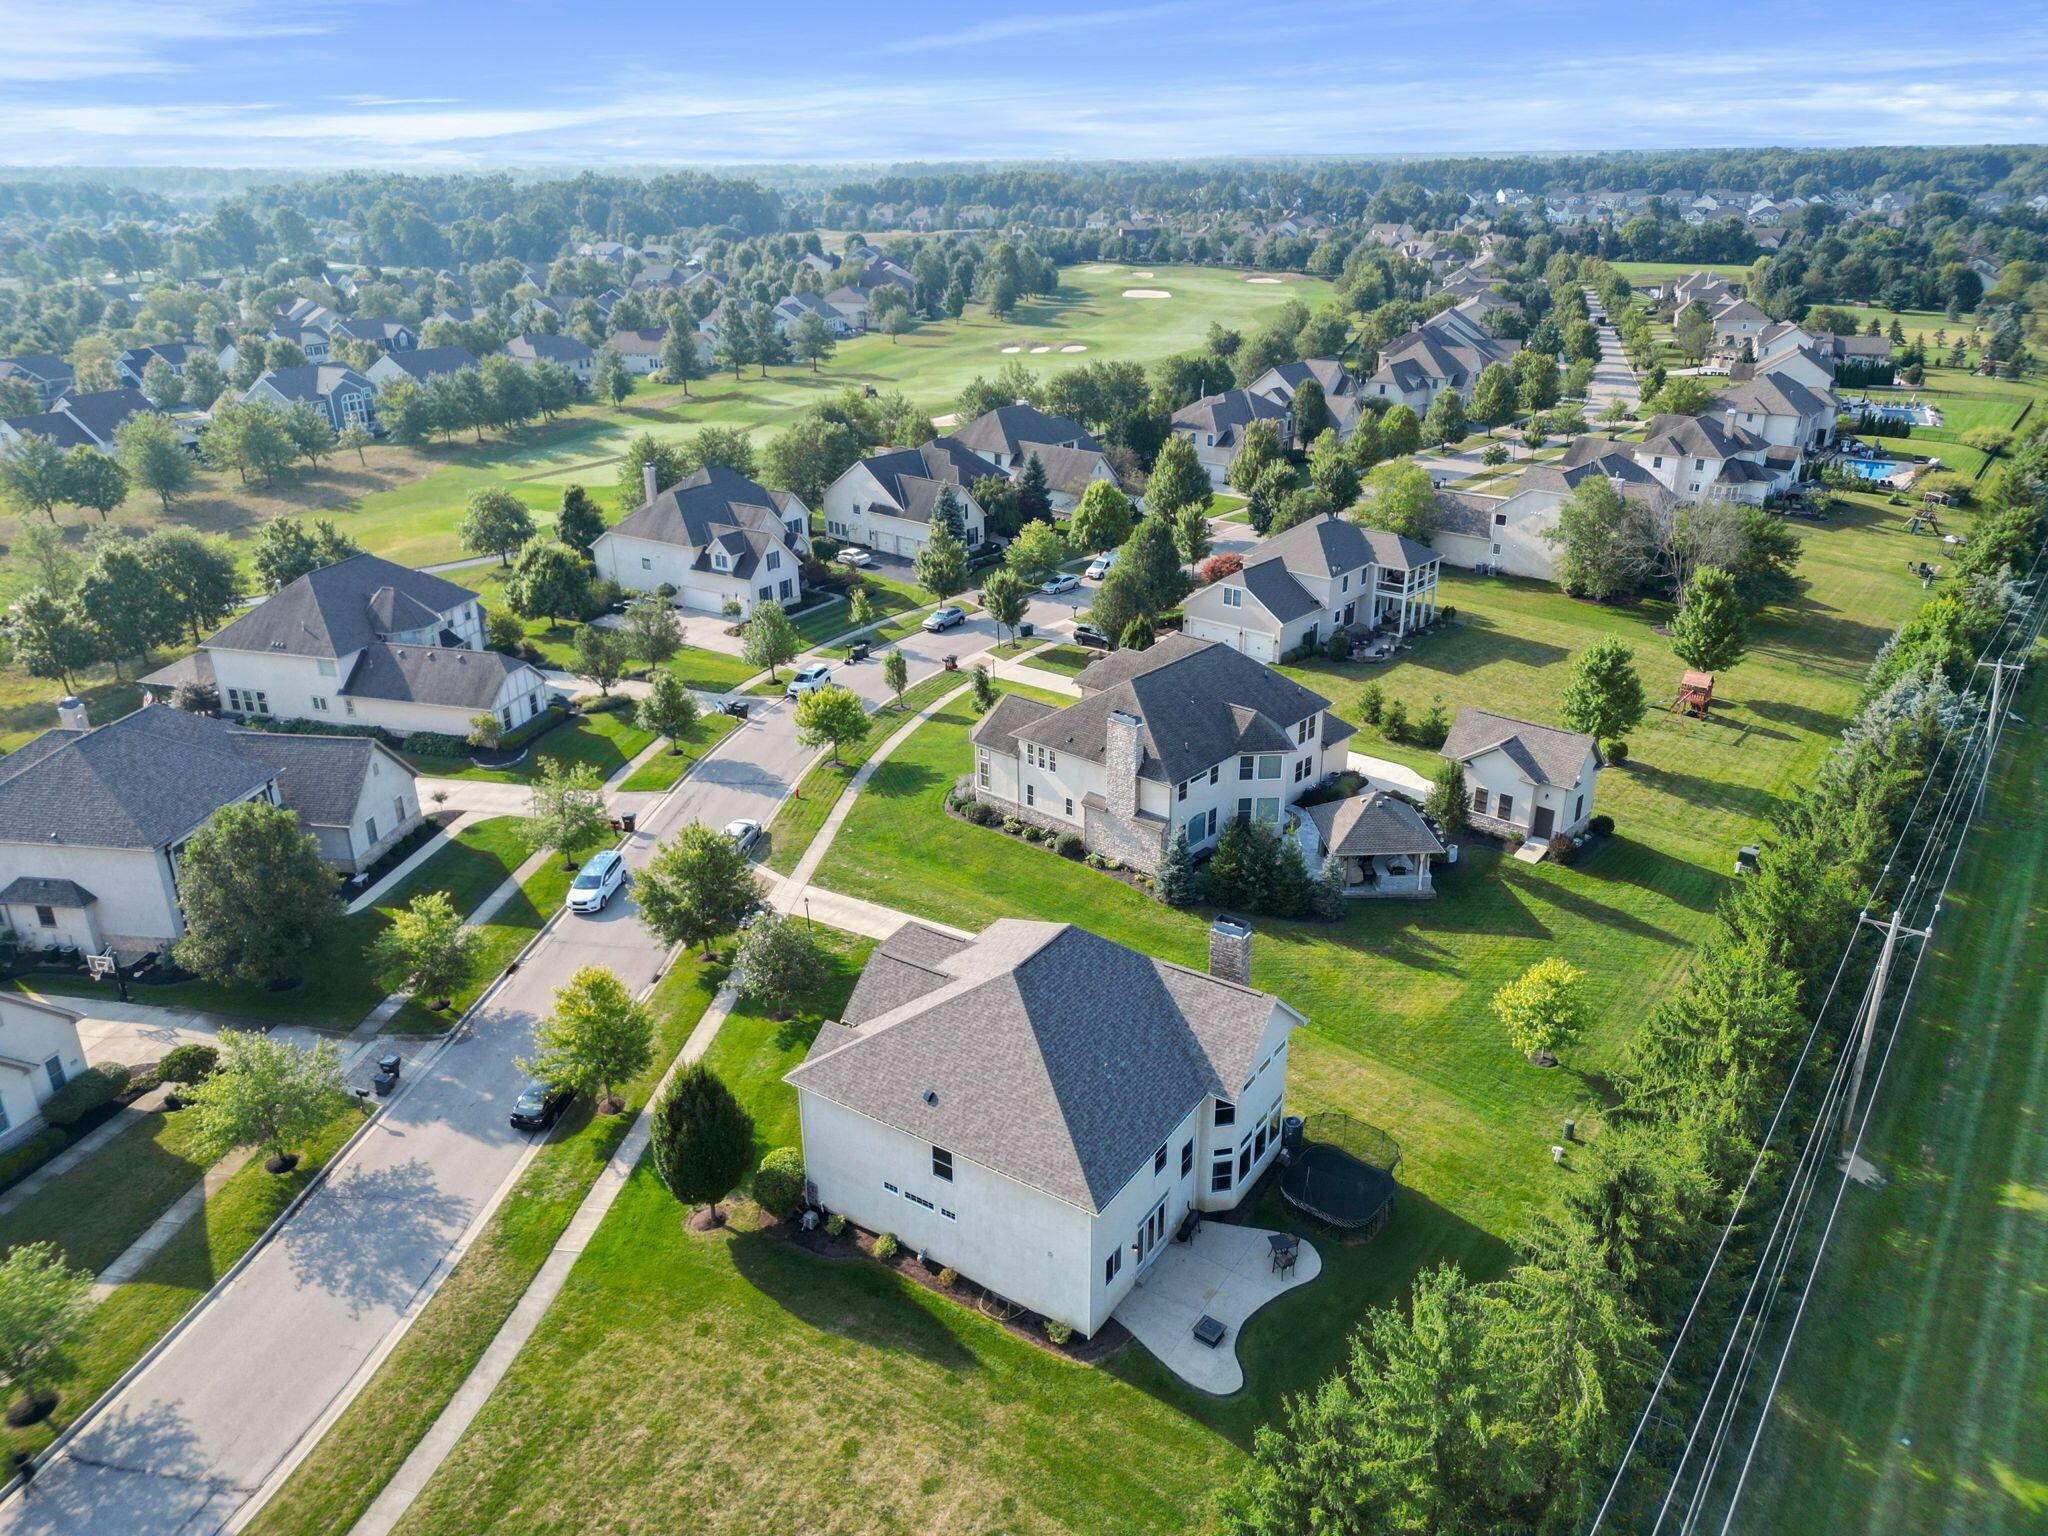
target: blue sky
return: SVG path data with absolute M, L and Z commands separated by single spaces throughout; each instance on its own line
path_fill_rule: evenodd
M 921 3 L 531 3 L 460 0 L 0 0 L 0 163 L 468 166 L 1609 149 L 1712 145 L 2035 142 L 2048 141 L 2048 10 L 2036 0 L 1862 4 L 1635 3 L 1287 0 L 1054 0 L 1010 11 Z

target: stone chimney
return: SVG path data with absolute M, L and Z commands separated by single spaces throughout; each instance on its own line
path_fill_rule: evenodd
M 643 487 L 643 502 L 651 502 L 658 494 L 657 471 L 654 462 L 643 463 L 642 473 Z
M 1209 970 L 1213 977 L 1242 986 L 1251 986 L 1251 961 L 1252 929 L 1248 922 L 1220 913 L 1212 923 L 1209 942 Z
M 63 729 L 85 731 L 90 729 L 89 713 L 85 702 L 77 696 L 65 696 L 57 705 L 59 727 Z
M 1118 819 L 1129 820 L 1136 816 L 1138 774 L 1142 759 L 1142 719 L 1122 710 L 1110 711 L 1107 720 L 1107 737 L 1104 763 L 1106 800 L 1109 812 Z

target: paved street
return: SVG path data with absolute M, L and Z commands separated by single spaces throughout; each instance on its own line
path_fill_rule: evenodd
M 1586 413 L 1589 421 L 1596 421 L 1614 399 L 1620 399 L 1633 407 L 1639 400 L 1639 390 L 1634 373 L 1627 360 L 1618 331 L 1605 318 L 1604 307 L 1594 292 L 1589 288 L 1584 290 L 1589 313 L 1601 316 L 1597 329 L 1601 351 L 1589 389 Z
M 523 1164 L 530 1138 L 509 1128 L 504 1117 L 525 1079 L 516 1066 L 558 986 L 583 964 L 607 964 L 636 990 L 652 980 L 663 956 L 627 900 L 597 918 L 559 917 L 520 967 L 493 987 L 462 1030 L 426 1065 L 410 1064 L 405 1084 L 353 1150 L 283 1230 L 108 1407 L 43 1468 L 27 1492 L 0 1506 L 0 1533 L 43 1536 L 206 1536 L 224 1527 L 425 1299 Z M 765 823 L 815 753 L 798 745 L 789 703 L 767 699 L 644 818 L 625 848 L 629 866 L 643 865 L 659 839 L 694 819 L 718 826 L 743 815 Z M 917 634 L 902 644 L 913 682 L 931 674 L 949 653 L 966 660 L 996 641 L 993 623 L 978 617 L 943 635 Z M 833 666 L 837 678 L 873 703 L 888 696 L 879 659 Z M 1086 590 L 1034 601 L 1030 616 L 1041 625 L 1068 617 L 1089 598 Z

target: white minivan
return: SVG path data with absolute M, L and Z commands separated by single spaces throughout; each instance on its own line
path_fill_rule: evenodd
M 591 857 L 579 872 L 571 886 L 568 898 L 568 909 L 574 913 L 587 914 L 600 912 L 625 883 L 626 868 L 622 855 L 616 850 L 606 850 Z

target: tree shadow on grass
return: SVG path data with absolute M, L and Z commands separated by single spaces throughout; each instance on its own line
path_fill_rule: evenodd
M 1659 898 L 1698 912 L 1711 911 L 1720 899 L 1725 883 L 1700 866 L 1618 833 L 1572 869 L 1577 877 L 1604 884 L 1634 886 Z
M 924 794 L 948 778 L 938 770 L 898 755 L 881 765 L 870 779 L 863 793 L 883 799 L 912 799 Z
M 1579 889 L 1572 879 L 1545 880 L 1518 867 L 1503 870 L 1505 882 L 1540 893 L 1539 899 L 1589 925 L 1665 945 L 1688 945 L 1691 940 L 1647 921 L 1621 906 L 1596 901 Z M 1658 887 L 1658 895 L 1668 895 L 1667 890 Z
M 1422 635 L 1415 643 L 1415 649 L 1400 659 L 1424 671 L 1455 675 L 1503 661 L 1538 670 L 1564 661 L 1570 654 L 1566 648 L 1510 632 L 1485 615 L 1462 611 L 1455 629 Z
M 1727 810 L 1753 821 L 1762 822 L 1775 813 L 1781 800 L 1778 794 L 1764 786 L 1739 784 L 1722 779 L 1659 767 L 1637 758 L 1626 770 L 1632 777 L 1639 777 L 1645 787 L 1672 797 L 1676 804 Z
M 870 1349 L 906 1352 L 942 1371 L 958 1375 L 979 1369 L 981 1362 L 934 1309 L 961 1304 L 941 1298 L 922 1306 L 905 1281 L 867 1258 L 825 1259 L 772 1235 L 748 1232 L 729 1237 L 728 1250 L 737 1274 L 802 1324 Z
M 1769 699 L 1743 700 L 1744 707 L 1754 714 L 1816 737 L 1831 738 L 1839 732 L 1843 724 L 1842 717 L 1836 713 L 1789 701 Z

